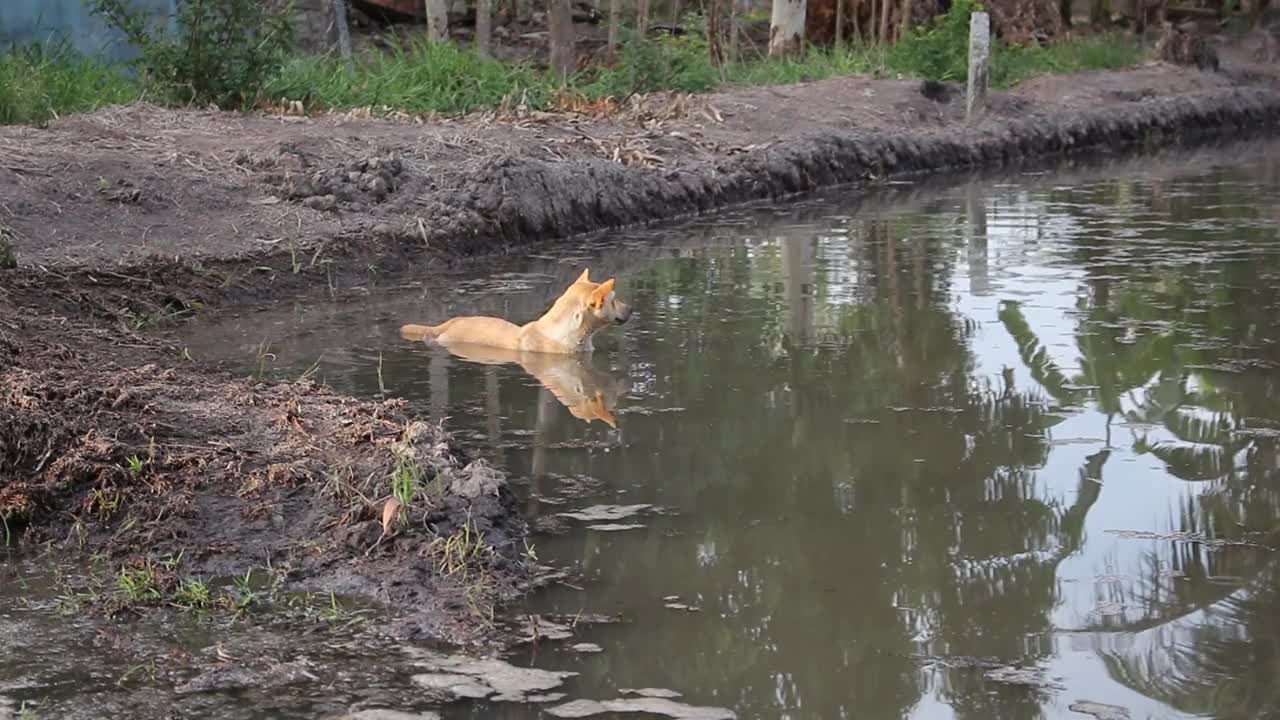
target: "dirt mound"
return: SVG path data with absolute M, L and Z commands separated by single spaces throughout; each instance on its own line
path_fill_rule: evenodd
M 0 515 L 8 531 L 29 541 L 92 548 L 124 565 L 142 558 L 182 558 L 175 572 L 228 577 L 270 564 L 295 586 L 373 597 L 411 611 L 398 620 L 404 632 L 457 642 L 477 641 L 484 627 L 473 615 L 477 606 L 491 606 L 515 592 L 532 573 L 520 552 L 524 529 L 503 475 L 481 462 L 469 462 L 441 428 L 412 420 L 401 401 L 370 403 L 339 396 L 306 380 L 284 384 L 235 379 L 179 360 L 175 350 L 166 363 L 162 347 L 125 331 L 30 319 L 33 309 L 0 297 L 0 315 L 18 320 L 0 325 L 0 348 L 7 349 L 10 363 L 0 378 Z M 397 474 L 412 472 L 413 497 L 385 538 L 380 520 Z M 469 554 L 451 558 L 444 543 L 465 533 Z

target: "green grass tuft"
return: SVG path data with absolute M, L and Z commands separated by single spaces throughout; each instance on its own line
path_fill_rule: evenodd
M 107 106 L 129 103 L 141 97 L 140 88 L 116 67 L 77 54 L 65 48 L 34 45 L 0 54 L 0 125 L 17 124 L 43 126 L 62 114 L 91 111 Z

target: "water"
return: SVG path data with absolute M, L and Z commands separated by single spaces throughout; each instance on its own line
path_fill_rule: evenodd
M 1275 548 L 1280 542 L 1280 144 L 1255 143 L 1098 167 L 926 187 L 900 186 L 861 200 L 841 193 L 553 250 L 421 284 L 411 279 L 342 305 L 299 305 L 252 313 L 197 330 L 186 342 L 192 355 L 283 378 L 310 373 L 355 396 L 402 396 L 516 476 L 530 522 L 567 531 L 532 538 L 538 557 L 574 569 L 581 577 L 528 600 L 534 611 L 619 613 L 626 622 L 587 628 L 579 636 L 604 648 L 591 656 L 544 650 L 533 663 L 582 673 L 565 687 L 573 698 L 614 699 L 622 688 L 655 687 L 678 691 L 688 703 L 732 708 L 742 718 L 1059 718 L 1121 706 L 1133 717 L 1261 717 L 1280 714 L 1280 590 Z M 616 273 L 621 297 L 637 311 L 629 325 L 602 333 L 589 363 L 561 360 L 533 371 L 561 379 L 560 395 L 600 396 L 618 427 L 596 419 L 600 404 L 569 408 L 521 367 L 479 365 L 397 339 L 398 325 L 481 311 L 527 321 L 587 265 L 596 280 Z M 597 504 L 649 504 L 662 509 L 614 522 L 633 529 L 596 531 L 557 514 Z M 539 717 L 536 707 L 454 706 L 447 717 Z

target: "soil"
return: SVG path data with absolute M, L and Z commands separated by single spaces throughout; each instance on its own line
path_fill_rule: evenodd
M 1253 58 L 1274 39 L 1256 33 L 1218 44 L 1219 71 L 1156 63 L 1126 71 L 1037 78 L 1009 92 L 993 92 L 982 118 L 966 124 L 962 88 L 888 79 L 844 78 L 784 87 L 740 89 L 706 96 L 662 95 L 631 99 L 625 106 L 546 115 L 517 108 L 454 119 L 233 114 L 137 105 L 60 119 L 46 129 L 0 128 L 0 235 L 12 238 L 19 267 L 0 271 L 0 515 L 26 542 L 89 549 L 122 564 L 181 554 L 183 572 L 237 574 L 268 561 L 299 586 L 359 594 L 401 609 L 395 626 L 406 634 L 466 643 L 494 640 L 494 628 L 474 606 L 512 600 L 538 576 L 521 552 L 526 531 L 502 472 L 466 458 L 442 429 L 416 422 L 398 402 L 357 402 L 305 381 L 281 384 L 234 377 L 187 358 L 170 331 L 190 315 L 311 292 L 343 293 L 400 269 L 426 274 L 441 264 L 528 248 L 535 243 L 770 199 L 839 183 L 874 184 L 888 179 L 1069 153 L 1108 152 L 1276 129 L 1280 122 L 1280 69 Z M 379 542 L 390 476 L 410 453 L 436 492 L 414 503 L 403 526 Z M 441 572 L 440 543 L 469 519 L 488 545 L 466 582 Z

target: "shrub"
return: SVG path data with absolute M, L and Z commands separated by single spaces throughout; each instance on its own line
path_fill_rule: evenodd
M 176 35 L 154 26 L 145 12 L 134 7 L 130 0 L 88 0 L 94 13 L 102 16 L 108 24 L 122 32 L 140 54 L 135 63 L 145 84 L 171 102 L 204 104 L 212 103 L 225 108 L 244 107 L 253 103 L 268 78 L 277 71 L 294 44 L 293 11 L 291 0 L 283 5 L 256 0 L 184 0 L 179 4 Z
M 890 69 L 901 74 L 942 81 L 963 81 L 967 79 L 969 26 L 971 12 L 981 10 L 981 6 L 975 6 L 971 0 L 955 0 L 947 13 L 913 29 L 899 42 L 890 48 L 886 60 Z
M 714 89 L 721 81 L 720 71 L 711 62 L 705 36 L 699 32 L 692 32 L 683 36 L 652 39 L 633 34 L 628 36 L 622 46 L 622 52 L 617 65 L 599 71 L 595 76 L 582 82 L 580 88 L 586 95 L 599 97 L 610 96 L 621 98 L 632 94 L 668 90 L 691 92 L 704 92 Z

